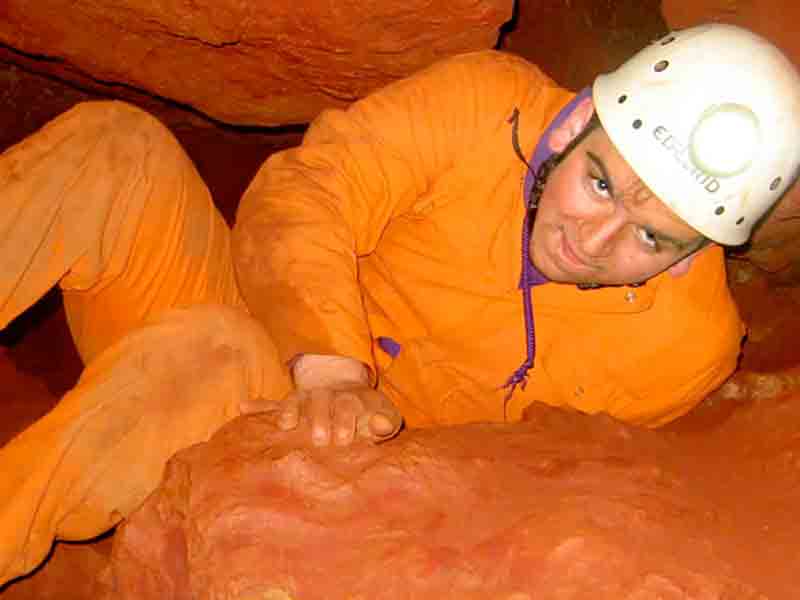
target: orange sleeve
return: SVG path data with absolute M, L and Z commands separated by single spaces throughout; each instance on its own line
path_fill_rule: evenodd
M 358 282 L 358 258 L 373 252 L 388 222 L 405 214 L 438 176 L 458 161 L 461 149 L 472 148 L 503 125 L 515 106 L 537 92 L 546 80 L 532 65 L 515 56 L 488 50 L 459 56 L 439 63 L 407 79 L 396 82 L 343 110 L 326 111 L 312 124 L 301 146 L 271 156 L 261 169 L 242 199 L 234 232 L 234 257 L 239 285 L 252 314 L 267 326 L 285 361 L 300 353 L 332 354 L 353 357 L 374 368 L 371 350 L 371 339 Z

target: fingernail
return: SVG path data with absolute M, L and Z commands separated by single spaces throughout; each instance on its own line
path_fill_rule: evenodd
M 394 431 L 394 427 L 390 419 L 385 414 L 377 413 L 372 416 L 370 423 L 370 427 L 373 433 L 382 437 L 390 434 Z

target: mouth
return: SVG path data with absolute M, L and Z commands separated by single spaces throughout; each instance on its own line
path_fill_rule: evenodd
M 560 242 L 558 250 L 563 263 L 572 269 L 576 269 L 580 271 L 593 271 L 594 267 L 590 263 L 585 260 L 578 254 L 570 243 L 564 231 L 562 229 L 560 238 Z

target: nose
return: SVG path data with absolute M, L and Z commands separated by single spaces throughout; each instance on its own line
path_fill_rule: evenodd
M 619 239 L 628 219 L 624 210 L 607 211 L 600 215 L 594 215 L 593 217 L 584 219 L 578 226 L 578 243 L 584 254 L 591 257 L 600 258 L 608 256 L 613 252 L 614 246 Z

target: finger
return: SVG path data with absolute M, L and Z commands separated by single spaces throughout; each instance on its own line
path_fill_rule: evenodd
M 325 446 L 330 444 L 331 434 L 331 418 L 332 392 L 328 389 L 322 388 L 318 388 L 308 392 L 309 396 L 306 406 L 306 413 L 308 417 L 311 429 L 311 437 L 312 443 L 316 446 Z
M 377 412 L 372 414 L 369 420 L 369 428 L 372 435 L 377 441 L 383 441 L 392 437 L 400 430 L 402 420 L 398 414 L 387 414 L 383 412 Z
M 285 431 L 294 429 L 298 426 L 300 415 L 300 411 L 301 405 L 305 397 L 305 392 L 299 391 L 294 391 L 288 395 L 281 405 L 278 421 L 278 428 Z
M 258 397 L 256 398 L 249 398 L 242 401 L 239 405 L 240 414 L 245 415 L 262 412 L 279 412 L 283 404 L 274 400 L 268 400 L 262 397 Z
M 363 404 L 358 395 L 350 392 L 338 392 L 335 397 L 333 420 L 333 429 L 332 434 L 335 445 L 344 446 L 351 444 L 355 438 L 356 432 L 357 419 L 363 411 Z
M 384 441 L 393 437 L 397 434 L 402 426 L 403 420 L 402 416 L 391 401 L 382 393 L 376 391 L 362 398 L 367 406 L 358 422 L 358 434 L 366 438 L 376 442 Z
M 391 409 L 364 413 L 359 419 L 357 425 L 357 431 L 358 435 L 374 442 L 382 442 L 392 438 L 398 433 L 402 425 L 402 417 L 397 413 Z

